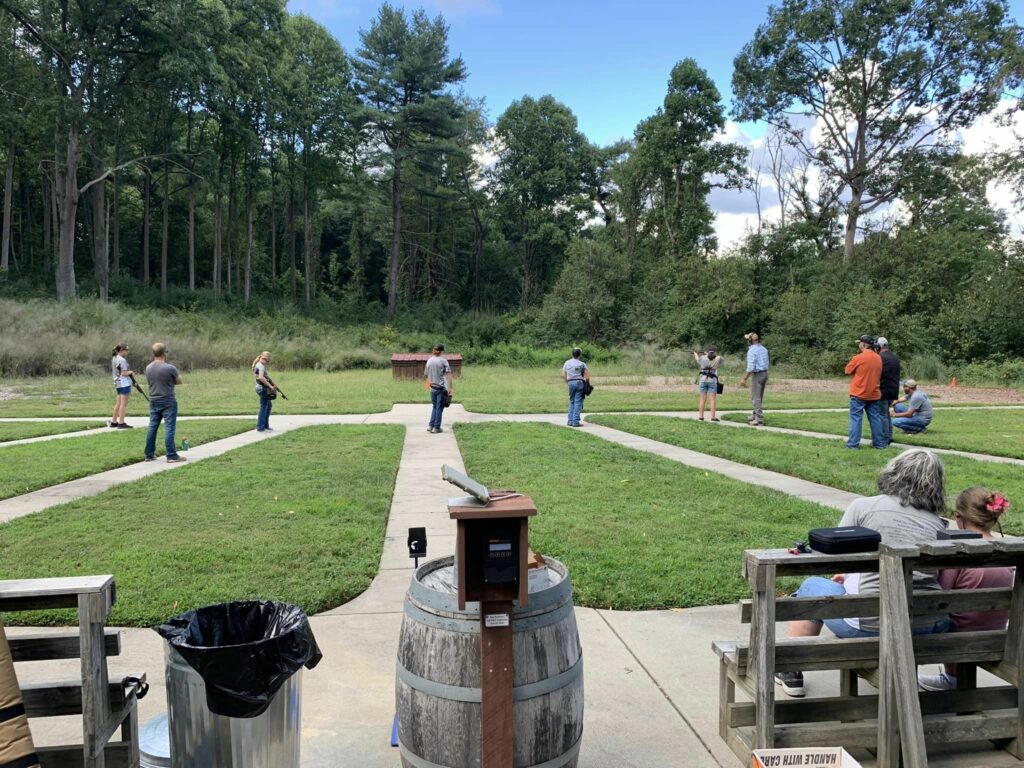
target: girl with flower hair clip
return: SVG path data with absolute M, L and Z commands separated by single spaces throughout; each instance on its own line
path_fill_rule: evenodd
M 991 539 L 993 527 L 998 529 L 1001 535 L 1000 517 L 1011 507 L 1010 501 L 1001 493 L 977 485 L 961 492 L 956 501 L 955 515 L 958 528 L 981 534 L 982 538 Z M 942 590 L 959 589 L 1002 588 L 1012 587 L 1014 580 L 1014 570 L 1011 566 L 985 568 L 944 569 L 939 572 L 938 580 Z M 1009 611 L 997 611 L 950 613 L 950 632 L 1003 630 L 1007 627 Z M 919 675 L 919 684 L 922 689 L 932 691 L 955 689 L 957 685 L 957 664 L 946 664 L 938 675 Z

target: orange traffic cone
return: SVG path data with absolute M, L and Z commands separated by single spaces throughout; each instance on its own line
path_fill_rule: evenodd
M 953 376 L 951 382 L 950 387 L 953 388 L 957 388 L 958 385 L 956 376 Z

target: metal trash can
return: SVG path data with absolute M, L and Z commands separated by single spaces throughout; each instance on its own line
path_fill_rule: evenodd
M 164 713 L 153 718 L 139 728 L 140 768 L 171 768 L 168 723 L 168 715 Z
M 202 678 L 169 644 L 165 644 L 166 677 L 171 761 L 172 768 L 299 768 L 301 728 L 301 670 L 292 675 L 280 688 L 263 714 L 253 718 L 236 718 L 214 714 L 207 706 L 206 686 Z
M 314 668 L 322 657 L 305 614 L 296 606 L 270 601 L 241 601 L 195 609 L 165 622 L 155 629 L 165 639 L 166 687 L 171 766 L 175 768 L 299 768 L 301 729 L 301 667 Z

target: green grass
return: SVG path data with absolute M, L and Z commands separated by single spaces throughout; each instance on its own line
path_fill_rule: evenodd
M 121 486 L 96 496 L 20 518 L 0 527 L 0 554 L 5 578 L 32 578 L 112 573 L 116 579 L 118 600 L 109 621 L 111 625 L 150 626 L 193 607 L 236 599 L 266 598 L 294 602 L 311 614 L 344 603 L 365 589 L 377 571 L 395 476 L 402 448 L 403 429 L 389 426 L 320 426 L 305 428 L 198 463 Z M 19 624 L 74 624 L 78 617 L 71 611 L 52 611 L 8 615 Z
M 51 435 L 68 433 L 105 426 L 105 422 L 100 421 L 92 422 L 44 422 L 0 423 L 0 442 L 19 440 Z
M 113 430 L 99 435 L 5 447 L 0 447 L 0 499 L 7 498 L 144 460 L 145 431 L 142 427 L 131 430 Z M 219 419 L 214 420 L 178 421 L 176 438 L 179 444 L 186 437 L 192 446 L 231 436 L 254 428 L 254 422 L 240 419 Z M 158 455 L 163 455 L 163 426 L 156 439 Z
M 805 537 L 809 528 L 836 523 L 837 511 L 617 445 L 580 432 L 540 424 L 457 425 L 456 433 L 469 474 L 490 486 L 512 488 L 532 496 L 540 512 L 530 522 L 530 545 L 538 552 L 561 559 L 570 568 L 578 605 L 633 610 L 721 604 L 749 595 L 749 587 L 740 576 L 743 549 L 784 546 Z
M 1015 458 L 1024 458 L 1024 409 L 936 409 L 933 420 L 926 432 L 913 435 L 894 430 L 894 440 L 906 444 L 966 451 Z M 770 426 L 791 428 L 833 434 L 848 434 L 848 413 L 771 414 L 768 418 Z M 870 435 L 866 418 L 863 424 L 864 436 Z M 725 418 L 742 421 L 742 417 L 731 415 Z
M 291 399 L 275 401 L 275 414 L 388 412 L 394 403 L 428 403 L 422 379 L 394 381 L 389 370 L 361 370 L 334 372 L 298 370 L 271 373 Z M 455 399 L 471 411 L 495 413 L 559 412 L 566 408 L 566 390 L 558 369 L 520 369 L 498 366 L 468 366 L 463 376 L 455 381 Z M 14 391 L 15 398 L 0 402 L 0 417 L 96 416 L 107 413 L 114 403 L 108 375 L 90 376 L 62 376 L 7 380 L 3 386 Z M 220 415 L 254 413 L 258 408 L 252 377 L 247 370 L 213 369 L 181 373 L 185 383 L 177 390 L 182 415 Z M 638 392 L 612 391 L 599 382 L 596 391 L 586 402 L 587 411 L 664 410 L 695 410 L 698 403 L 694 386 L 688 384 L 674 391 Z M 769 395 L 765 405 L 772 408 L 795 407 L 842 407 L 847 398 L 825 393 Z M 718 402 L 721 409 L 746 409 L 750 407 L 749 391 L 731 384 Z M 136 394 L 129 402 L 128 415 L 147 414 L 146 402 Z M 624 376 L 631 372 L 615 367 L 605 370 L 594 370 L 595 375 Z M 642 384 L 645 377 L 633 375 L 615 383 Z
M 667 417 L 610 415 L 591 418 L 593 422 L 663 442 L 738 462 L 771 470 L 863 495 L 877 494 L 876 478 L 881 468 L 903 449 L 890 448 L 881 451 L 870 448 L 852 451 L 839 441 L 736 428 Z M 961 489 L 974 485 L 981 485 L 1003 491 L 1011 500 L 1024 502 L 1024 474 L 1018 466 L 981 461 L 952 456 L 942 456 L 947 472 L 947 489 L 950 506 Z M 1016 503 L 1004 519 L 1004 529 L 1009 533 L 1024 533 L 1024 514 Z

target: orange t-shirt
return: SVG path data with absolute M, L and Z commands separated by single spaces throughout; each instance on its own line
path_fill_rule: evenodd
M 847 365 L 845 369 L 846 374 L 852 374 L 849 393 L 851 397 L 855 397 L 866 401 L 876 401 L 881 399 L 880 381 L 882 370 L 882 361 L 880 355 L 870 349 L 866 349 L 853 357 Z

